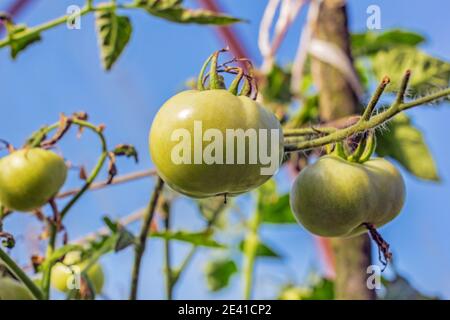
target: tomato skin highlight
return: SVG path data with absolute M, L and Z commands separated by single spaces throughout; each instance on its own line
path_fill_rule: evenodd
M 7 208 L 16 211 L 27 212 L 38 208 L 46 204 L 59 190 L 65 182 L 67 174 L 67 168 L 63 159 L 53 152 L 39 148 L 18 150 L 0 159 L 0 202 Z
M 297 177 L 293 185 L 290 198 L 291 208 L 298 222 L 311 232 L 317 235 L 325 237 L 349 237 L 358 235 L 367 231 L 362 223 L 369 223 L 377 227 L 381 227 L 395 218 L 400 212 L 403 206 L 405 198 L 405 185 L 402 177 L 398 170 L 389 162 L 381 158 L 375 158 L 361 164 L 350 162 L 335 156 L 323 156 L 315 163 L 304 168 Z
M 151 157 L 159 175 L 171 188 L 185 195 L 195 198 L 202 198 L 225 194 L 232 196 L 246 192 L 262 184 L 269 179 L 272 175 L 261 175 L 261 168 L 267 165 L 244 163 L 246 164 L 214 164 L 193 164 L 193 155 L 191 164 L 175 164 L 171 158 L 172 150 L 180 142 L 171 140 L 171 136 L 174 131 L 181 128 L 186 129 L 194 137 L 194 121 L 201 121 L 203 133 L 209 129 L 217 129 L 223 135 L 223 154 L 225 159 L 226 149 L 226 129 L 257 129 L 267 129 L 270 136 L 270 130 L 275 129 L 279 131 L 278 149 L 279 153 L 278 166 L 281 162 L 283 155 L 283 136 L 280 123 L 273 114 L 246 96 L 236 96 L 222 89 L 204 91 L 190 90 L 184 91 L 170 98 L 160 109 L 155 117 L 150 131 L 149 140 Z M 202 151 L 211 142 L 202 141 Z M 191 154 L 194 155 L 194 145 L 191 144 Z M 248 156 L 249 147 L 247 142 L 245 150 Z
M 31 292 L 23 284 L 16 280 L 12 278 L 8 277 L 0 277 L 0 300 L 35 300 Z

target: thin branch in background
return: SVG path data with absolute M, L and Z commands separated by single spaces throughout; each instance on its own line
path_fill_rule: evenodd
M 135 255 L 133 267 L 131 285 L 130 296 L 130 300 L 137 300 L 137 294 L 139 281 L 141 265 L 142 257 L 145 251 L 147 240 L 148 235 L 150 228 L 156 209 L 158 202 L 159 197 L 164 185 L 163 179 L 159 178 L 158 179 L 152 195 L 148 206 L 145 213 L 139 236 L 135 245 Z
M 116 185 L 148 177 L 155 176 L 157 172 L 153 169 L 149 170 L 140 171 L 116 177 L 114 179 L 111 183 L 108 183 L 108 180 L 101 181 L 93 184 L 89 187 L 89 190 L 97 190 L 112 185 Z M 74 195 L 78 193 L 80 189 L 76 188 L 58 194 L 55 198 L 59 199 Z

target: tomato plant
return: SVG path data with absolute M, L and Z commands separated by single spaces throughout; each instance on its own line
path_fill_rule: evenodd
M 348 161 L 336 156 L 331 155 L 322 157 L 315 163 L 305 168 L 295 179 L 291 192 L 291 204 L 292 210 L 299 222 L 312 233 L 327 237 L 348 237 L 357 235 L 367 231 L 363 223 L 370 223 L 378 228 L 386 224 L 397 216 L 403 206 L 405 195 L 405 187 L 403 179 L 398 171 L 391 163 L 381 158 L 374 158 L 361 164 Z
M 18 150 L 0 159 L 0 202 L 9 209 L 19 211 L 30 211 L 39 208 L 48 202 L 59 190 L 65 182 L 67 174 L 67 168 L 63 159 L 51 151 L 38 148 Z
M 159 110 L 153 122 L 149 139 L 150 149 L 153 162 L 159 174 L 167 184 L 180 193 L 196 198 L 201 198 L 219 195 L 228 195 L 233 196 L 247 192 L 257 187 L 271 178 L 272 174 L 262 174 L 261 170 L 268 164 L 257 160 L 251 163 L 252 152 L 262 151 L 261 140 L 265 140 L 265 145 L 276 144 L 276 150 L 269 150 L 268 157 L 271 153 L 276 153 L 274 161 L 277 168 L 283 158 L 283 140 L 281 126 L 275 115 L 244 94 L 238 95 L 232 92 L 233 88 L 228 90 L 213 87 L 213 78 L 209 89 L 199 88 L 195 90 L 184 91 L 170 98 Z M 250 140 L 251 135 L 245 136 L 246 141 L 240 140 L 235 136 L 229 134 L 238 131 L 254 133 L 255 140 Z M 212 66 L 212 72 L 216 72 L 217 54 L 213 57 Z M 187 136 L 188 142 L 179 140 L 186 137 L 176 135 L 180 129 Z M 269 132 L 263 137 L 257 135 L 263 130 Z M 274 131 L 278 135 L 271 143 L 271 135 Z M 214 130 L 212 135 L 207 137 L 208 130 Z M 203 84 L 203 74 L 199 78 L 199 82 Z M 176 161 L 175 157 L 182 157 L 181 162 Z M 176 147 L 182 142 L 185 148 Z M 244 155 L 239 163 L 239 158 L 242 151 Z M 239 144 L 243 145 L 243 150 L 239 150 Z M 209 155 L 211 160 L 203 158 Z M 204 159 L 196 160 L 199 156 Z M 198 151 L 196 144 L 200 144 Z
M 22 284 L 18 281 L 12 278 L 8 277 L 0 277 L 0 300 L 34 300 L 34 298 L 30 291 Z

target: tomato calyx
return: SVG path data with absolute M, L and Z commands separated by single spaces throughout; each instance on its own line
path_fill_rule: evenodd
M 256 100 L 258 90 L 252 64 L 247 58 L 238 58 L 234 57 L 230 60 L 220 65 L 218 63 L 219 55 L 224 52 L 228 52 L 228 47 L 214 52 L 205 61 L 199 73 L 197 80 L 197 90 L 201 91 L 210 90 L 227 89 L 224 78 L 220 73 L 227 73 L 236 75 L 234 79 L 227 90 L 234 95 L 239 96 L 246 96 Z M 245 68 L 234 66 L 228 66 L 234 62 L 238 62 L 245 64 Z M 209 64 L 210 67 L 209 72 L 205 73 Z M 238 90 L 241 85 L 241 91 Z
M 371 157 L 374 152 L 376 148 L 376 138 L 374 130 L 369 130 L 361 135 L 358 141 L 352 141 L 348 142 L 350 139 L 347 140 L 347 142 L 337 142 L 331 150 L 331 148 L 327 149 L 327 153 L 338 157 L 346 160 L 350 162 L 359 163 L 361 164 L 371 159 Z M 351 146 L 356 144 L 356 148 Z

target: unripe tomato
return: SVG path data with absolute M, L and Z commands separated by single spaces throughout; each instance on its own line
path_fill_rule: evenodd
M 335 156 L 323 156 L 315 163 L 303 169 L 296 179 L 291 190 L 290 202 L 292 210 L 299 223 L 311 232 L 317 235 L 327 237 L 348 237 L 357 235 L 367 231 L 363 223 L 369 223 L 377 227 L 383 226 L 398 215 L 404 203 L 405 193 L 405 187 L 403 179 L 398 170 L 389 162 L 381 158 L 372 159 L 361 164 L 350 162 Z
M 0 159 L 0 201 L 6 207 L 12 210 L 25 212 L 36 209 L 44 205 L 49 199 L 55 195 L 64 183 L 67 175 L 67 168 L 62 158 L 53 152 L 39 148 L 34 148 L 30 149 L 22 149 L 14 152 Z
M 239 164 L 236 157 L 237 152 L 234 153 L 233 164 L 226 164 L 226 137 L 227 129 L 236 130 L 254 129 L 258 132 L 262 129 L 266 129 L 268 145 L 270 145 L 271 129 L 277 130 L 279 137 L 273 145 L 277 145 L 276 169 L 280 165 L 283 155 L 283 136 L 279 122 L 273 114 L 265 109 L 256 102 L 245 96 L 236 96 L 225 90 L 218 89 L 201 91 L 190 90 L 179 93 L 168 100 L 161 108 L 154 119 L 149 136 L 150 151 L 152 159 L 161 178 L 170 186 L 177 191 L 190 197 L 201 198 L 226 194 L 231 196 L 243 193 L 259 186 L 269 179 L 271 175 L 261 174 L 261 169 L 270 166 L 259 162 L 251 164 L 249 160 L 249 154 L 251 147 L 247 141 L 245 145 L 245 162 Z M 223 163 L 209 163 L 204 160 L 199 164 L 194 163 L 195 152 L 194 148 L 196 131 L 194 122 L 201 123 L 203 134 L 209 129 L 215 129 L 223 138 L 223 150 L 218 150 L 222 155 Z M 192 139 L 192 143 L 190 147 L 190 163 L 174 163 L 172 153 L 179 143 L 172 135 L 178 129 L 186 129 Z M 199 141 L 203 151 L 207 149 L 209 144 L 217 139 L 211 138 Z M 276 154 L 269 151 L 268 156 Z
M 23 284 L 16 280 L 12 278 L 8 277 L 0 277 L 0 300 L 35 300 L 32 294 Z
M 79 279 L 80 273 L 86 265 L 87 262 L 78 262 L 80 256 L 78 252 L 72 252 L 67 254 L 63 262 L 65 263 L 58 262 L 52 269 L 51 276 L 51 283 L 53 287 L 62 292 L 67 292 L 71 289 L 76 289 Z M 104 275 L 103 270 L 100 264 L 96 263 L 90 267 L 86 274 L 96 293 L 100 293 L 102 291 L 104 284 Z

